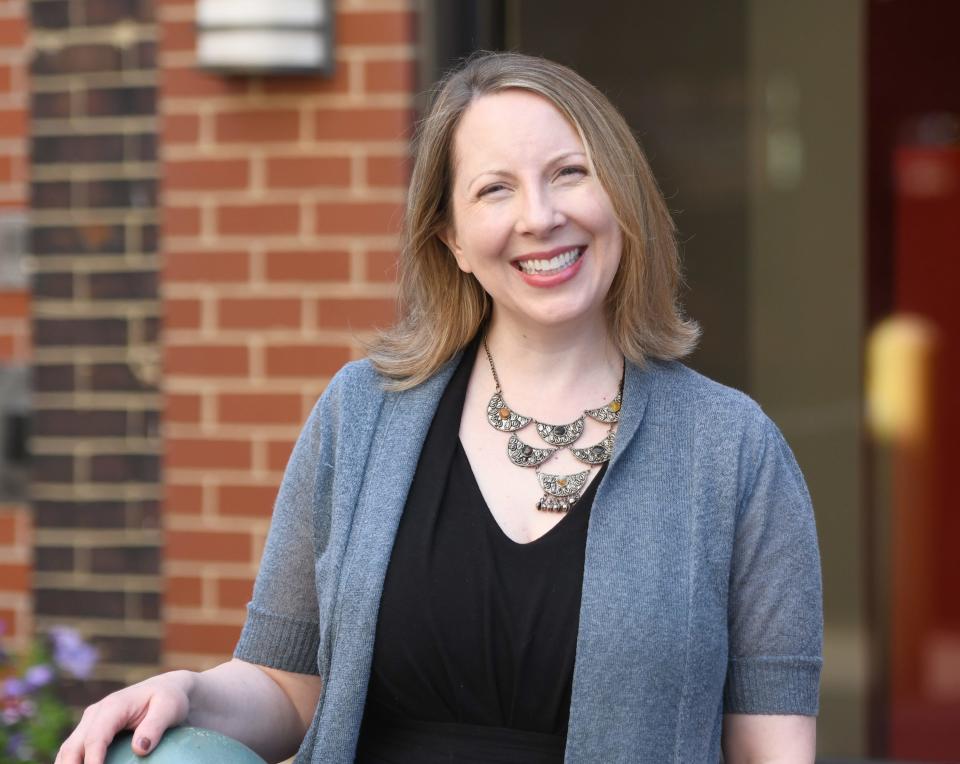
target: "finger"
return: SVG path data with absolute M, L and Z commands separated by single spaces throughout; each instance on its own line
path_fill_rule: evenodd
M 112 735 L 109 739 L 102 737 L 90 738 L 89 736 L 85 742 L 83 764 L 104 764 L 105 757 L 107 748 L 112 740 Z
M 143 719 L 136 727 L 133 734 L 132 746 L 134 753 L 141 756 L 145 755 L 154 749 L 167 729 L 179 722 L 182 715 L 177 704 L 164 696 L 154 696 Z

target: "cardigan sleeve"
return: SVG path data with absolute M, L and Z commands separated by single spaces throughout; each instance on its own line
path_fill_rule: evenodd
M 317 674 L 317 653 L 319 645 L 318 605 L 313 572 L 318 543 L 318 523 L 315 514 L 318 487 L 331 460 L 325 457 L 325 449 L 330 450 L 330 423 L 334 382 L 320 398 L 302 430 L 291 454 L 275 503 L 270 527 L 244 626 L 234 653 L 238 659 L 296 673 Z
M 813 511 L 806 484 L 790 449 L 777 427 L 763 414 L 760 454 L 739 504 L 731 565 L 728 618 L 729 656 L 723 708 L 726 713 L 817 715 L 823 627 L 820 563 Z

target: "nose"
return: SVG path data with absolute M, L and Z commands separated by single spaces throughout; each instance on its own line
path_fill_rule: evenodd
M 552 198 L 548 190 L 535 188 L 527 191 L 520 196 L 516 225 L 517 233 L 535 236 L 539 238 L 544 236 L 565 223 L 565 217 Z

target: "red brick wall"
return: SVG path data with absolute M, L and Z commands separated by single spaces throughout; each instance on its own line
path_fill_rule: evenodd
M 0 216 L 25 209 L 27 196 L 25 151 L 26 139 L 26 0 L 0 0 Z M 23 504 L 0 504 L 0 619 L 5 625 L 4 641 L 11 641 L 15 647 L 23 647 L 31 628 L 30 587 L 31 532 L 28 510 Z M 26 290 L 5 288 L 0 284 L 0 363 L 24 363 L 29 355 L 29 298 Z M 0 258 L 10 255 L 0 251 Z
M 373 327 L 391 321 L 395 293 L 392 274 L 405 181 L 413 102 L 415 0 L 340 0 L 337 6 L 334 77 L 228 78 L 198 72 L 194 66 L 194 3 L 190 0 L 167 0 L 158 4 L 161 46 L 161 124 L 165 430 L 165 658 L 168 665 L 203 668 L 229 656 L 242 623 L 282 471 L 299 428 L 331 375 L 346 361 L 362 353 L 358 340 Z

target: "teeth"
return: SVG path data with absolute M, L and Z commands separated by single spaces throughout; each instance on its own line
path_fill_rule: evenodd
M 547 260 L 539 259 L 521 261 L 517 263 L 518 267 L 525 273 L 531 275 L 561 270 L 567 267 L 577 260 L 580 256 L 581 252 L 579 248 L 574 248 Z

